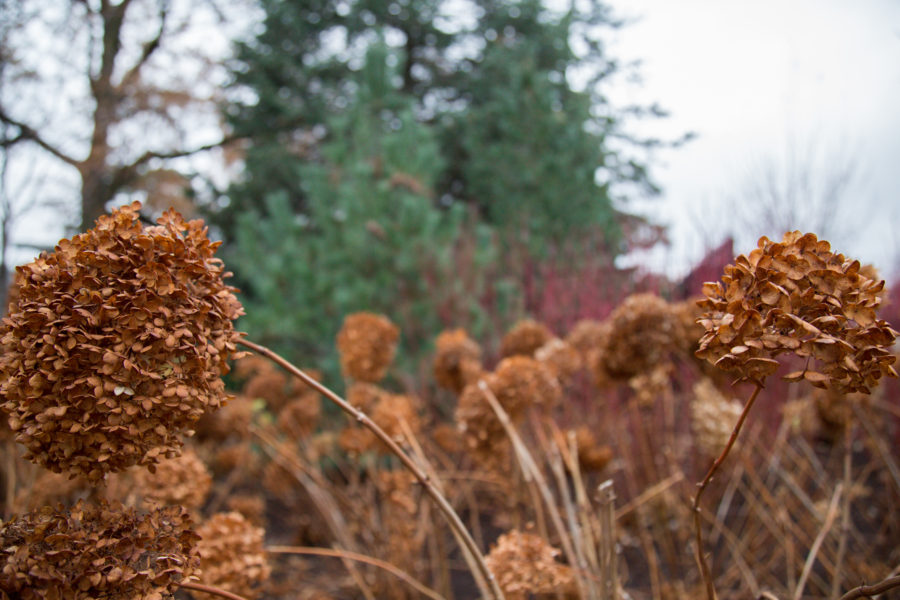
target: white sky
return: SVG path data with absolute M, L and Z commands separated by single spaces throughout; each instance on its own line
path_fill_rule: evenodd
M 684 131 L 695 131 L 699 138 L 679 149 L 660 153 L 655 174 L 664 191 L 661 197 L 644 204 L 643 211 L 670 225 L 671 247 L 638 260 L 656 269 L 682 274 L 709 247 L 722 240 L 735 200 L 739 202 L 753 168 L 768 157 L 783 157 L 787 145 L 818 148 L 817 168 L 820 179 L 829 167 L 828 157 L 853 157 L 858 173 L 847 195 L 848 210 L 839 214 L 848 231 L 841 239 L 832 239 L 834 249 L 890 272 L 900 251 L 900 159 L 900 2 L 894 0 L 767 0 L 715 2 L 711 0 L 613 0 L 612 5 L 620 16 L 642 18 L 617 32 L 610 49 L 613 56 L 642 60 L 642 87 L 621 92 L 627 100 L 657 101 L 672 114 L 668 120 L 641 126 L 649 133 L 667 132 L 673 137 Z M 780 236 L 781 232 L 751 231 L 751 227 L 738 224 L 736 253 L 752 250 L 759 235 Z M 702 234 L 710 231 L 723 232 L 716 240 Z

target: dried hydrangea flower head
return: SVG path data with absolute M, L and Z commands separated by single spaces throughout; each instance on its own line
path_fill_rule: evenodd
M 264 530 L 255 526 L 238 512 L 228 512 L 215 514 L 196 530 L 200 537 L 197 547 L 200 557 L 200 566 L 205 584 L 214 586 L 250 599 L 258 597 L 262 583 L 267 581 L 271 571 L 263 546 Z M 196 598 L 208 598 L 207 594 L 191 593 Z
M 524 600 L 535 594 L 560 594 L 574 589 L 574 576 L 571 568 L 556 561 L 560 552 L 538 536 L 514 530 L 500 536 L 488 555 L 486 561 L 492 573 L 496 574 L 499 585 L 509 600 Z
M 159 219 L 159 226 L 144 228 L 138 220 L 138 202 L 99 218 L 94 229 L 60 242 L 54 251 L 19 269 L 19 297 L 0 327 L 0 393 L 17 441 L 26 446 L 26 457 L 56 472 L 83 474 L 93 481 L 137 463 L 152 467 L 160 458 L 176 456 L 182 443 L 177 434 L 190 428 L 205 410 L 219 406 L 226 396 L 220 376 L 228 371 L 227 361 L 239 336 L 232 325 L 243 309 L 223 279 L 229 275 L 214 254 L 219 244 L 208 240 L 202 221 L 186 222 L 171 209 Z
M 611 313 L 608 319 L 608 335 L 602 340 L 603 344 L 594 362 L 595 376 L 599 382 L 607 378 L 617 381 L 626 381 L 649 370 L 663 361 L 665 357 L 675 346 L 675 338 L 678 328 L 673 310 L 665 300 L 653 294 L 642 293 L 629 296 Z
M 725 446 L 742 410 L 742 405 L 739 401 L 727 398 L 719 391 L 711 380 L 706 377 L 696 382 L 693 387 L 693 396 L 690 402 L 691 422 L 695 443 L 705 456 L 715 457 Z
M 154 474 L 145 469 L 136 470 L 134 474 L 134 491 L 138 493 L 149 506 L 170 505 L 179 505 L 189 510 L 199 509 L 205 501 L 212 485 L 212 475 L 197 453 L 188 448 L 181 456 L 159 462 Z
M 337 336 L 337 343 L 342 371 L 344 375 L 359 381 L 376 383 L 382 379 L 395 356 L 400 330 L 386 317 L 371 313 L 361 312 L 348 315 L 345 319 L 343 325 Z
M 482 350 L 479 344 L 470 338 L 464 329 L 455 329 L 442 332 L 436 339 L 436 352 L 433 365 L 435 380 L 438 385 L 457 394 L 461 392 L 466 385 L 475 381 L 482 373 Z
M 199 537 L 190 530 L 190 519 L 180 507 L 169 507 L 141 515 L 120 505 L 102 502 L 96 506 L 79 503 L 69 509 L 45 507 L 7 522 L 0 528 L 0 590 L 9 597 L 25 600 L 92 600 L 98 598 L 113 600 L 159 600 L 172 597 L 179 583 L 191 577 L 198 565 L 196 545 Z
M 516 323 L 502 338 L 500 352 L 503 357 L 522 355 L 532 357 L 535 351 L 554 337 L 553 333 L 543 324 L 531 319 L 525 319 Z
M 568 386 L 573 380 L 576 374 L 582 367 L 582 361 L 581 354 L 569 343 L 558 338 L 553 338 L 547 342 L 535 351 L 534 358 L 549 368 L 563 387 Z
M 816 386 L 846 392 L 868 393 L 883 375 L 897 377 L 893 367 L 895 357 L 890 351 L 897 333 L 876 316 L 884 283 L 861 275 L 860 263 L 833 252 L 828 242 L 817 238 L 814 234 L 795 231 L 786 233 L 779 244 L 763 236 L 749 255 L 736 257 L 735 264 L 726 266 L 722 282 L 704 284 L 705 299 L 699 303 L 706 311 L 700 322 L 706 328 L 696 354 L 719 367 L 736 372 L 741 380 L 761 381 L 779 367 L 778 357 L 784 354 L 796 355 L 807 360 L 804 370 L 786 376 L 790 380 L 805 379 Z

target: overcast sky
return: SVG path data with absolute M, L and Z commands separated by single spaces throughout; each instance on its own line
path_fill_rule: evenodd
M 611 47 L 612 55 L 642 60 L 643 85 L 614 92 L 631 101 L 657 101 L 671 112 L 669 120 L 641 125 L 650 134 L 696 131 L 698 138 L 679 150 L 660 153 L 655 173 L 665 192 L 641 209 L 670 225 L 671 247 L 640 259 L 655 268 L 679 273 L 700 256 L 708 245 L 720 241 L 708 232 L 725 232 L 735 207 L 746 208 L 749 184 L 765 165 L 784 174 L 786 149 L 791 148 L 796 162 L 813 164 L 812 178 L 824 183 L 842 163 L 855 165 L 855 177 L 847 191 L 845 207 L 837 216 L 845 232 L 832 242 L 835 249 L 886 270 L 900 252 L 900 170 L 900 0 L 755 0 L 751 2 L 716 2 L 705 0 L 614 0 L 612 4 L 619 15 L 640 19 L 616 33 Z M 740 221 L 736 228 L 738 253 L 752 250 L 759 235 L 780 236 L 781 232 L 764 232 Z

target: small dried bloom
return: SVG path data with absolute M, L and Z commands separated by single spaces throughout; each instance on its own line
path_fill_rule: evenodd
M 387 391 L 375 384 L 358 381 L 347 387 L 346 399 L 350 404 L 364 412 L 370 412 L 381 399 L 389 393 Z
M 260 369 L 246 381 L 240 393 L 253 400 L 263 400 L 270 409 L 276 412 L 283 407 L 288 398 L 288 378 L 283 372 L 273 367 Z
M 412 397 L 404 395 L 386 394 L 379 401 L 372 410 L 371 419 L 392 438 L 399 441 L 406 437 L 403 424 L 407 427 L 412 434 L 417 434 L 421 429 L 421 422 L 415 405 L 415 401 Z M 379 448 L 384 447 L 380 443 Z
M 226 396 L 220 376 L 228 371 L 227 361 L 239 337 L 232 323 L 243 311 L 224 278 L 228 275 L 214 254 L 219 244 L 211 242 L 201 221 L 185 222 L 177 213 L 168 210 L 154 227 L 144 228 L 139 221 L 137 202 L 99 219 L 95 228 L 60 243 L 53 252 L 19 268 L 19 297 L 0 327 L 0 389 L 16 440 L 25 446 L 27 458 L 55 472 L 82 473 L 93 481 L 137 463 L 151 467 L 162 458 L 176 456 L 182 444 L 177 434 L 190 428 L 205 410 L 219 406 Z
M 221 442 L 234 438 L 247 440 L 250 436 L 250 427 L 253 421 L 256 410 L 253 400 L 246 396 L 240 395 L 231 398 L 218 410 L 206 413 L 201 417 L 196 426 L 197 439 Z
M 544 364 L 532 358 L 521 356 L 515 356 L 502 360 L 495 370 L 494 375 L 488 382 L 499 403 L 515 421 L 529 406 L 548 409 L 557 405 L 562 399 L 562 390 L 552 371 Z
M 203 575 L 203 582 L 250 599 L 255 598 L 260 594 L 260 587 L 268 578 L 271 571 L 263 548 L 264 530 L 253 525 L 238 512 L 230 512 L 213 515 L 196 530 L 200 537 L 197 547 L 200 557 L 200 565 Z M 195 598 L 207 598 L 206 594 L 192 593 Z
M 544 325 L 532 319 L 525 319 L 516 323 L 504 336 L 501 341 L 500 356 L 507 357 L 521 355 L 532 357 L 537 349 L 554 337 L 551 331 Z
M 352 425 L 342 429 L 338 435 L 338 446 L 349 455 L 355 457 L 365 453 L 374 449 L 379 442 L 375 436 L 369 430 L 359 426 Z
M 166 507 L 142 516 L 120 505 L 103 502 L 96 507 L 79 502 L 71 509 L 45 507 L 10 520 L 0 528 L 0 588 L 5 596 L 27 600 L 92 600 L 98 598 L 113 600 L 159 600 L 172 597 L 180 582 L 187 580 L 197 569 L 197 536 L 190 528 L 190 519 L 180 507 Z
M 552 338 L 535 352 L 535 359 L 547 366 L 553 373 L 562 386 L 570 384 L 576 374 L 582 366 L 582 358 L 578 351 L 570 344 L 558 338 Z
M 726 398 L 709 379 L 704 378 L 698 381 L 693 388 L 694 394 L 690 404 L 691 408 L 692 429 L 697 446 L 706 456 L 716 456 L 724 449 L 743 408 L 740 402 Z
M 600 380 L 607 378 L 618 381 L 626 381 L 652 368 L 664 360 L 667 354 L 674 348 L 677 325 L 672 311 L 666 301 L 654 294 L 636 294 L 628 297 L 612 312 L 608 320 L 609 332 L 603 341 L 595 367 L 599 372 L 594 375 Z
M 582 425 L 575 429 L 575 437 L 577 448 L 579 465 L 585 471 L 600 471 L 609 463 L 613 456 L 612 448 L 608 445 L 601 445 L 590 427 Z
M 640 407 L 653 407 L 658 400 L 671 403 L 673 395 L 671 375 L 674 368 L 672 363 L 664 362 L 654 366 L 648 371 L 637 375 L 628 380 L 628 384 L 634 393 L 634 398 Z
M 434 371 L 436 383 L 440 386 L 459 394 L 465 386 L 474 381 L 482 375 L 482 349 L 475 341 L 471 339 L 462 328 L 443 332 L 436 338 L 436 354 L 434 360 Z
M 466 386 L 459 397 L 455 415 L 458 428 L 468 451 L 482 467 L 491 470 L 505 470 L 510 454 L 510 442 L 502 425 L 488 402 L 484 392 L 477 382 Z M 497 385 L 497 376 L 492 373 L 483 378 L 489 389 L 494 390 Z
M 534 594 L 545 594 L 564 593 L 574 588 L 574 576 L 571 568 L 556 561 L 560 552 L 538 536 L 513 530 L 500 536 L 485 559 L 487 566 L 494 575 L 501 589 L 509 600 L 524 600 Z
M 777 358 L 784 354 L 794 354 L 807 360 L 806 369 L 785 376 L 792 381 L 804 379 L 816 386 L 846 392 L 868 393 L 882 376 L 897 377 L 892 365 L 897 358 L 889 351 L 897 335 L 886 322 L 875 317 L 884 283 L 861 275 L 860 263 L 833 252 L 828 242 L 819 239 L 812 233 L 787 232 L 779 244 L 763 236 L 749 256 L 739 255 L 733 265 L 726 266 L 722 282 L 704 284 L 705 299 L 700 304 L 706 311 L 701 321 L 706 330 L 696 354 L 721 368 L 734 371 L 744 380 L 761 381 L 779 367 Z
M 160 462 L 154 474 L 144 469 L 137 470 L 134 474 L 135 491 L 151 505 L 180 505 L 189 510 L 198 509 L 204 503 L 212 485 L 212 477 L 206 466 L 193 450 L 187 449 L 181 456 Z
M 22 487 L 16 495 L 11 508 L 12 512 L 19 513 L 37 509 L 43 506 L 50 506 L 59 504 L 70 505 L 79 497 L 84 497 L 91 486 L 81 476 L 73 479 L 66 476 L 48 471 L 42 471 L 31 485 Z
M 361 312 L 348 315 L 345 319 L 343 325 L 337 336 L 337 342 L 343 374 L 356 380 L 376 383 L 382 379 L 395 356 L 400 330 L 386 317 L 371 313 Z
M 566 337 L 566 341 L 580 353 L 584 361 L 586 361 L 588 354 L 605 343 L 605 339 L 609 334 L 609 323 L 606 321 L 599 321 L 591 319 L 579 320 Z
M 256 526 L 264 528 L 266 504 L 263 496 L 259 494 L 231 494 L 226 501 L 226 505 L 230 511 L 238 512 L 250 522 Z
M 321 403 L 317 394 L 312 394 L 305 397 L 300 397 L 287 403 L 278 414 L 277 423 L 278 429 L 292 439 L 306 438 L 316 429 L 321 413 Z

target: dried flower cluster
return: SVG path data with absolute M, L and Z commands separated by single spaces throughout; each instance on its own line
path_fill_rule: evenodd
M 482 350 L 478 343 L 471 339 L 463 329 L 456 329 L 440 333 L 436 340 L 436 353 L 433 366 L 436 383 L 440 386 L 459 394 L 465 386 L 474 381 L 482 375 Z
M 226 396 L 220 376 L 228 371 L 227 360 L 239 336 L 232 323 L 243 311 L 224 278 L 228 275 L 214 254 L 219 244 L 210 241 L 201 221 L 185 222 L 174 210 L 165 213 L 156 226 L 145 228 L 139 223 L 137 202 L 99 219 L 95 228 L 60 243 L 54 251 L 18 269 L 18 297 L 0 328 L 0 387 L 11 426 L 30 459 L 54 471 L 84 474 L 93 481 L 135 464 L 151 466 L 162 458 L 176 456 L 182 444 L 177 434 L 190 428 L 206 409 L 218 407 Z
M 511 600 L 524 600 L 534 594 L 548 594 L 561 593 L 574 587 L 574 577 L 571 568 L 556 561 L 560 553 L 539 536 L 514 530 L 500 536 L 486 558 L 487 564 L 507 598 Z
M 583 470 L 589 472 L 602 470 L 610 461 L 613 457 L 613 453 L 612 448 L 608 445 L 601 445 L 597 439 L 592 429 L 587 426 L 580 426 L 574 430 L 577 449 L 579 465 Z
M 553 333 L 543 324 L 531 319 L 525 319 L 516 323 L 502 338 L 500 352 L 502 357 L 510 357 L 519 355 L 533 357 L 536 350 L 542 346 L 554 337 Z
M 252 599 L 259 595 L 261 586 L 268 578 L 271 571 L 263 547 L 264 531 L 251 523 L 238 512 L 217 513 L 211 517 L 198 528 L 197 532 L 201 538 L 197 546 L 204 583 Z M 198 599 L 207 595 L 193 594 Z
M 692 428 L 696 445 L 706 456 L 716 456 L 723 450 L 742 411 L 742 406 L 740 402 L 725 397 L 708 378 L 703 378 L 696 383 L 693 388 L 693 397 L 690 404 Z
M 143 468 L 134 473 L 134 489 L 149 505 L 179 505 L 189 510 L 199 509 L 203 504 L 212 486 L 212 477 L 206 466 L 193 450 L 187 449 L 181 456 L 160 462 L 154 474 Z
M 666 301 L 654 294 L 636 294 L 626 298 L 610 315 L 607 321 L 608 333 L 603 338 L 598 352 L 594 359 L 593 367 L 597 381 L 613 380 L 624 381 L 651 370 L 663 361 L 666 356 L 674 347 L 677 325 L 673 312 Z
M 706 330 L 696 354 L 723 369 L 735 371 L 740 379 L 761 381 L 780 366 L 776 358 L 783 354 L 793 354 L 808 360 L 805 369 L 786 376 L 790 380 L 806 380 L 816 386 L 840 391 L 868 393 L 882 376 L 897 376 L 893 368 L 895 357 L 890 351 L 897 333 L 875 315 L 885 282 L 870 279 L 862 274 L 860 264 L 832 251 L 828 242 L 819 239 L 813 233 L 787 232 L 779 244 L 763 236 L 749 256 L 739 255 L 734 264 L 727 266 L 721 282 L 705 284 L 701 305 L 706 311 L 701 321 Z
M 277 425 L 280 431 L 292 439 L 306 438 L 314 432 L 318 424 L 321 413 L 321 404 L 318 394 L 311 394 L 289 401 L 280 411 L 277 418 Z
M 416 406 L 415 398 L 406 395 L 394 394 L 385 394 L 374 407 L 371 414 L 372 420 L 392 438 L 399 441 L 405 438 L 404 426 L 414 435 L 421 431 L 421 423 Z M 379 442 L 378 447 L 383 446 Z
M 551 370 L 561 385 L 565 387 L 571 383 L 575 375 L 583 364 L 581 356 L 577 350 L 569 343 L 558 338 L 553 338 L 540 347 L 534 354 L 535 359 L 544 364 Z
M 91 507 L 80 502 L 70 509 L 45 507 L 7 522 L 0 529 L 0 587 L 5 597 L 27 600 L 91 600 L 99 598 L 114 600 L 158 600 L 171 597 L 179 583 L 192 576 L 198 565 L 196 550 L 197 535 L 190 530 L 190 520 L 180 508 L 172 507 L 157 510 L 142 516 L 119 505 L 103 503 Z
M 337 336 L 337 345 L 340 355 L 341 367 L 344 375 L 359 381 L 375 383 L 382 379 L 395 356 L 400 331 L 390 320 L 383 316 L 365 312 L 350 314 L 345 319 L 343 325 Z

